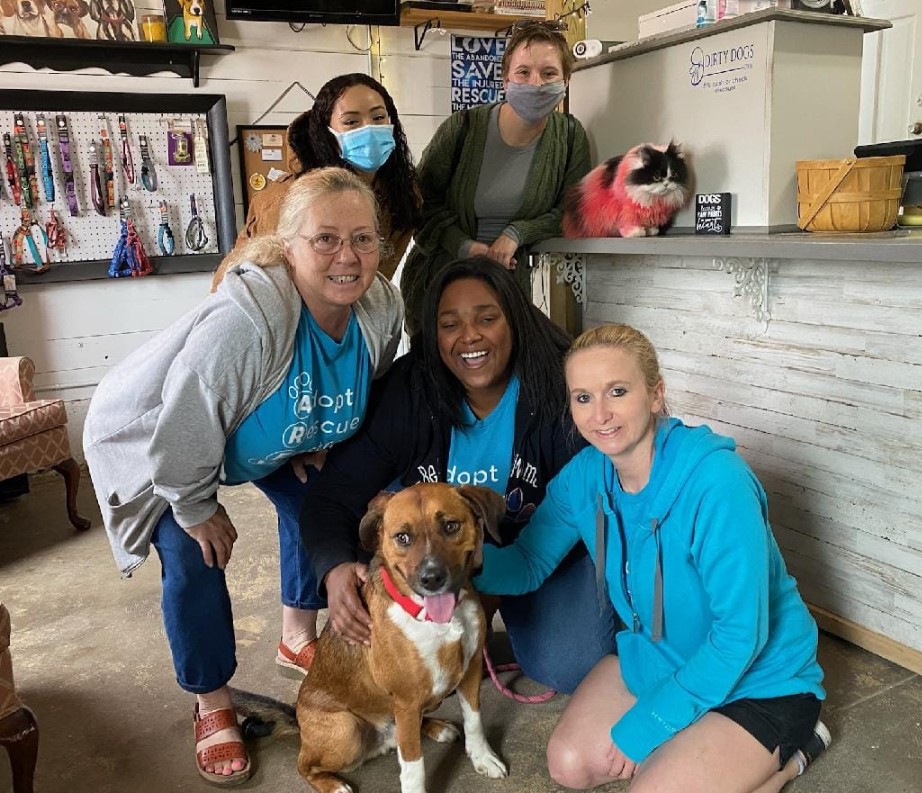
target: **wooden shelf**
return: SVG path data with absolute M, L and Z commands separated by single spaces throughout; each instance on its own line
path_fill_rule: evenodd
M 206 45 L 196 46 L 180 44 L 136 42 L 116 42 L 74 39 L 37 39 L 32 37 L 2 36 L 0 40 L 0 64 L 24 63 L 38 69 L 47 67 L 59 71 L 70 71 L 91 67 L 103 68 L 113 74 L 124 73 L 134 76 L 146 76 L 161 71 L 171 71 L 182 77 L 192 78 L 194 88 L 199 86 L 200 54 L 223 55 L 236 49 L 230 45 Z
M 536 17 L 476 12 L 464 12 L 423 8 L 413 8 L 405 4 L 401 8 L 400 26 L 405 27 L 415 27 L 415 47 L 419 50 L 427 32 L 434 29 L 453 30 L 451 29 L 491 31 L 495 33 L 510 28 L 520 19 L 541 19 Z

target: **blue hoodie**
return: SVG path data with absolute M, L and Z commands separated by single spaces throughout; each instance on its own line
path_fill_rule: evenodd
M 741 698 L 768 698 L 808 692 L 825 699 L 817 657 L 817 628 L 787 571 L 769 524 L 766 495 L 753 472 L 737 453 L 732 439 L 715 434 L 706 426 L 688 427 L 675 418 L 660 421 L 655 434 L 653 463 L 648 484 L 637 494 L 624 493 L 609 457 L 590 446 L 572 459 L 549 485 L 546 497 L 513 546 L 484 546 L 484 571 L 474 582 L 479 591 L 490 594 L 521 594 L 536 589 L 580 539 L 603 569 L 609 597 L 627 627 L 616 636 L 622 676 L 637 701 L 611 728 L 612 742 L 637 764 L 664 742 L 714 708 Z

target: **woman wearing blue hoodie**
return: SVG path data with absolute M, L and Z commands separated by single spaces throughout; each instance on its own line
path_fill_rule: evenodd
M 549 485 L 547 496 L 513 546 L 485 548 L 483 574 L 474 581 L 481 593 L 518 595 L 537 588 L 580 539 L 595 559 L 600 596 L 608 596 L 627 627 L 617 637 L 618 655 L 605 657 L 578 687 L 554 731 L 547 750 L 550 776 L 566 787 L 582 789 L 632 778 L 631 792 L 776 793 L 830 743 L 829 731 L 819 720 L 822 672 L 816 660 L 817 628 L 788 573 L 770 528 L 765 491 L 730 439 L 666 416 L 663 383 L 655 350 L 644 335 L 626 325 L 607 325 L 586 332 L 576 340 L 567 358 L 566 377 L 574 425 L 591 445 L 572 459 Z

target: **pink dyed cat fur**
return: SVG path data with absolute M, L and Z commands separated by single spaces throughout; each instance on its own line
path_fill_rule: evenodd
M 611 159 L 592 170 L 566 197 L 562 222 L 564 236 L 568 238 L 621 236 L 626 237 L 653 236 L 670 225 L 675 215 L 687 202 L 690 195 L 689 174 L 684 154 L 679 144 L 671 143 L 667 146 L 642 144 L 631 149 L 623 157 Z

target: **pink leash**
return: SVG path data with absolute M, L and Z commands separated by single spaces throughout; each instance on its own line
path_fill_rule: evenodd
M 506 697 L 525 704 L 538 704 L 548 701 L 556 695 L 556 691 L 548 690 L 540 694 L 528 696 L 514 692 L 499 680 L 496 672 L 518 671 L 522 668 L 516 663 L 503 664 L 494 667 L 486 647 L 483 648 L 483 655 L 485 664 L 491 678 L 497 690 Z

